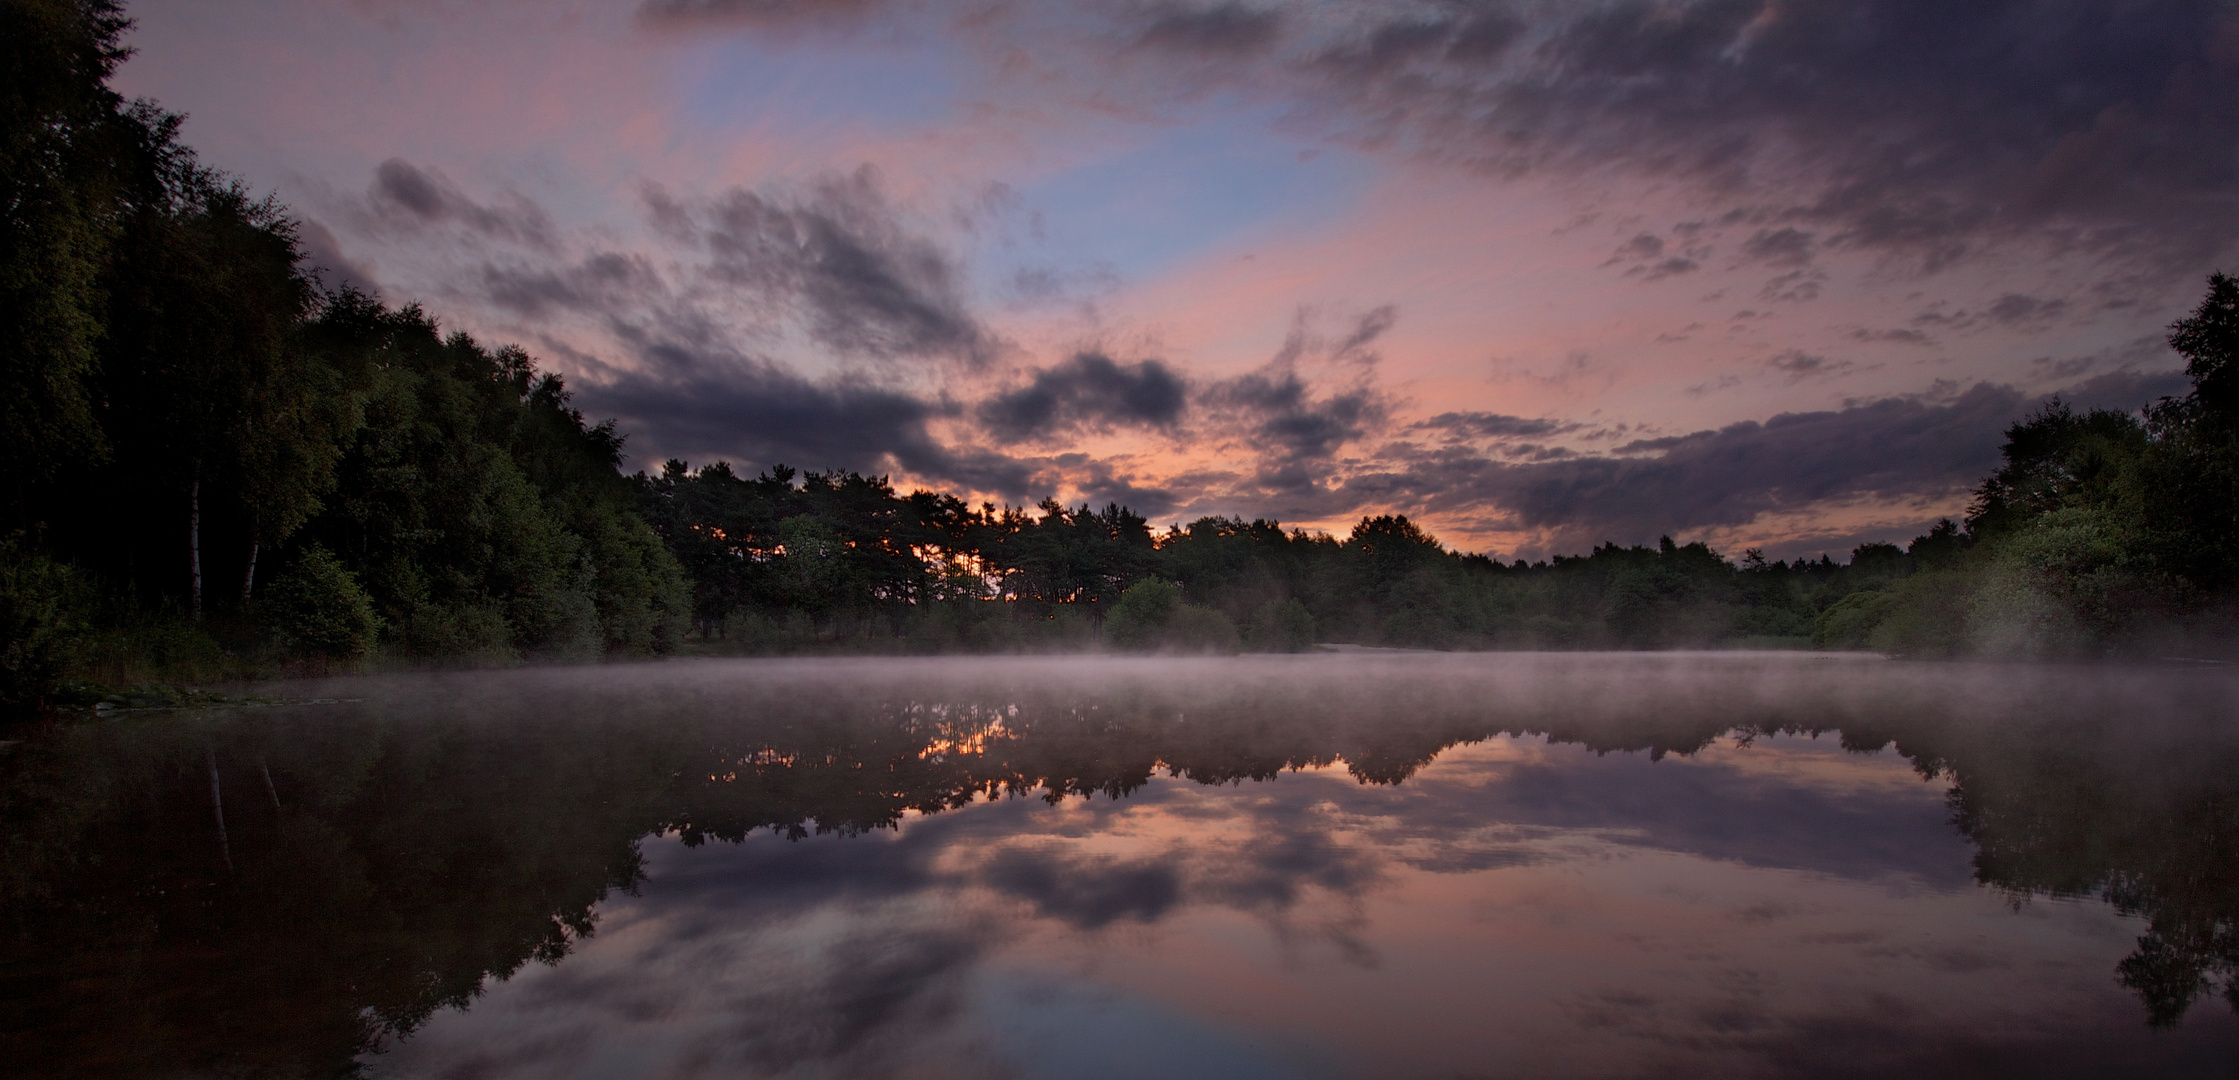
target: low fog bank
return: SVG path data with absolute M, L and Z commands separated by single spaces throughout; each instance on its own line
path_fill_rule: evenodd
M 2239 726 L 2226 722 L 2239 698 L 2239 667 L 2200 661 L 2105 662 L 2085 664 L 1908 661 L 1868 653 L 1761 651 L 1474 653 L 1356 649 L 1238 657 L 1081 654 L 1026 656 L 711 658 L 628 664 L 383 675 L 264 684 L 256 689 L 293 698 L 352 699 L 397 721 L 442 718 L 531 725 L 567 720 L 609 725 L 735 724 L 814 717 L 845 724 L 914 710 L 970 708 L 1118 721 L 1374 731 L 1454 720 L 1479 730 L 1517 733 L 1720 732 L 1737 728 L 1832 730 L 1910 723 L 2087 727 L 2134 740 L 2159 731 L 2177 737 L 2239 740 Z

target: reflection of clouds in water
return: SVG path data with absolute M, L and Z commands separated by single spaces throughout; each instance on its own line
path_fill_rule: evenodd
M 1530 849 L 1512 841 L 1470 846 L 1489 821 L 1520 829 L 1598 830 L 1629 843 L 1762 867 L 1804 869 L 1850 877 L 1906 876 L 1938 888 L 1962 888 L 1971 881 L 1968 844 L 1949 827 L 1943 783 L 1922 783 L 1893 752 L 1859 762 L 1896 783 L 1836 784 L 1797 775 L 1825 755 L 1858 759 L 1822 740 L 1779 735 L 1760 739 L 1749 749 L 1712 747 L 1693 758 L 1668 758 L 1650 765 L 1630 755 L 1594 756 L 1563 746 L 1538 755 L 1488 754 L 1476 748 L 1458 748 L 1384 798 L 1399 804 L 1371 826 L 1387 845 L 1409 837 L 1432 841 L 1425 868 L 1447 858 L 1506 860 L 1530 859 Z
M 1334 963 L 1368 973 L 1386 966 L 1370 910 L 1380 891 L 1414 889 L 1421 876 L 1466 881 L 1485 871 L 1617 858 L 1630 848 L 1661 849 L 1767 865 L 1851 865 L 1841 852 L 1817 856 L 1803 840 L 1882 830 L 1884 849 L 1864 861 L 1884 869 L 1965 860 L 1935 797 L 1846 801 L 1783 788 L 1778 768 L 1755 770 L 1745 783 L 1710 759 L 1700 769 L 1509 738 L 1462 748 L 1400 787 L 1361 785 L 1335 766 L 1238 787 L 1160 778 L 1126 799 L 1012 799 L 909 820 L 899 830 L 791 842 L 763 832 L 738 845 L 651 844 L 647 898 L 611 904 L 599 936 L 557 970 L 535 969 L 494 991 L 469 1014 L 445 1016 L 382 1063 L 383 1071 L 475 1076 L 590 1075 L 625 1057 L 636 1075 L 1001 1076 L 1038 1046 L 1111 1037 L 1146 1026 L 1175 1039 L 1245 1047 L 1197 1021 L 1181 1021 L 1130 995 L 1068 999 L 1017 990 L 1018 955 L 1102 953 L 1126 925 L 1190 938 L 1210 911 L 1230 910 L 1255 923 L 1286 966 Z M 1621 991 L 1586 990 L 1561 1004 L 1571 1023 L 1656 1042 L 1709 1025 L 1727 1042 L 1758 1031 L 1747 1000 L 1706 993 L 1677 1015 L 1653 1006 L 1616 1010 Z M 1565 902 L 1511 898 L 1471 917 L 1509 922 L 1540 918 Z M 1761 923 L 1803 908 L 1758 902 Z M 1923 813 L 1931 833 L 1890 825 Z M 1739 753 L 1782 755 L 1779 739 Z M 1205 1061 L 1248 1061 L 1208 1050 Z
M 1018 843 L 1003 846 L 980 867 L 981 879 L 994 890 L 1028 902 L 1039 916 L 1061 920 L 1080 930 L 1096 930 L 1122 918 L 1155 923 L 1182 900 L 1181 873 L 1168 855 L 1126 862 L 1106 856 L 1077 855 L 1054 843 Z
M 447 1014 L 372 1063 L 374 1075 L 495 1078 L 620 1076 L 991 1077 L 989 1051 L 958 1028 L 973 971 L 995 939 L 986 921 L 913 900 L 837 905 L 770 920 L 706 910 L 670 911 L 665 903 L 624 900 L 592 946 L 556 968 L 530 968 L 461 1014 Z
M 2107 1066 L 2136 1012 L 2105 976 L 2138 932 L 2100 905 L 2038 904 L 2019 914 L 1968 882 L 1968 842 L 1947 824 L 1946 781 L 1925 782 L 1895 753 L 1849 754 L 1832 737 L 1760 734 L 1749 747 L 1687 741 L 1790 701 L 1778 715 L 1870 720 L 1926 700 L 1965 720 L 1966 669 L 1938 669 L 1876 693 L 1865 665 L 1744 680 L 1749 661 L 1639 661 L 1670 706 L 1663 725 L 1628 725 L 1645 692 L 1542 658 L 1537 681 L 1501 686 L 1503 708 L 1523 720 L 1585 716 L 1602 724 L 1604 754 L 1567 742 L 1440 726 L 1452 699 L 1509 660 L 1425 658 L 1400 664 L 1455 677 L 1372 687 L 1415 702 L 1412 734 L 1397 721 L 1313 730 L 1313 714 L 1242 753 L 1203 754 L 1192 777 L 1274 776 L 1233 786 L 1166 777 L 1157 755 L 1199 753 L 1199 724 L 1165 702 L 1205 690 L 1166 682 L 1123 703 L 1094 679 L 1194 669 L 1050 662 L 1043 673 L 1079 667 L 1108 710 L 1099 718 L 1015 712 L 1023 737 L 996 750 L 1024 776 L 1121 777 L 1127 798 L 1014 798 L 904 819 L 899 829 L 789 843 L 763 831 L 734 846 L 652 842 L 646 897 L 609 904 L 599 935 L 556 970 L 532 969 L 461 1015 L 444 1015 L 384 1064 L 432 1075 L 1087 1076 L 1083 1046 L 1192 1049 L 1203 1075 L 1285 1075 L 1254 1048 L 1286 1043 L 1349 1075 L 1472 1073 L 1498 1048 L 1501 1075 L 1718 1071 L 1784 1075 L 1946 1071 L 1950 1062 L 1987 1054 Z M 1326 692 L 1325 715 L 1343 715 L 1348 689 L 1236 690 L 1245 676 L 1297 678 L 1298 668 L 1236 665 L 1226 693 L 1285 702 Z M 1361 759 L 1424 757 L 1424 747 L 1446 748 L 1396 787 L 1358 783 Z M 2157 1045 L 2181 1056 L 2233 1034 L 2220 1013 Z M 1074 730 L 1119 733 L 1089 769 L 1063 740 Z M 1331 746 L 1344 758 L 1329 767 L 1283 773 L 1282 761 L 1331 761 Z M 883 767 L 885 749 L 861 752 L 858 777 Z M 2058 697 L 2056 672 L 2044 687 L 2001 704 Z

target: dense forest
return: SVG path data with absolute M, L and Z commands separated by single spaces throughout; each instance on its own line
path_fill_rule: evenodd
M 2239 285 L 2221 274 L 2170 341 L 2189 362 L 2194 391 L 2131 413 L 2049 407 L 2009 430 L 2004 466 L 1984 482 L 1965 522 L 1946 521 L 1905 547 L 1868 543 L 1846 562 L 1728 558 L 1700 543 L 1603 548 L 1529 565 L 1451 551 L 1403 516 L 1366 517 L 1343 538 L 1259 520 L 1208 518 L 1160 532 L 1125 506 L 976 507 L 950 493 L 897 491 L 886 478 L 775 467 L 749 478 L 722 462 L 623 475 L 624 434 L 575 410 L 565 383 L 515 347 L 491 347 L 353 289 L 323 290 L 285 207 L 202 163 L 177 137 L 181 118 L 109 88 L 129 23 L 111 0 L 4 0 L 0 14 L 0 477 L 0 710 L 34 710 L 88 687 L 247 676 L 308 667 L 701 651 L 1122 649 L 1299 650 L 1320 642 L 1443 648 L 1637 648 L 1812 645 L 1924 654 L 2101 655 L 2219 634 L 2229 622 L 2239 521 Z

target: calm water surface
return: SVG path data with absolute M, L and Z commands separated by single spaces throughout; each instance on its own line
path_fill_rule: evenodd
M 282 688 L 308 705 L 120 717 L 30 733 L 3 751 L 6 936 L 0 943 L 0 1071 L 36 1076 L 715 1077 L 1038 1077 L 2233 1076 L 2239 1045 L 2239 671 L 1936 665 L 1789 655 L 1317 655 L 1264 658 L 714 661 L 331 681 Z

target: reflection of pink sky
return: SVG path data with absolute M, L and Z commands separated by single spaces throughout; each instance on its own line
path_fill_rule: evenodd
M 1001 224 L 955 222 L 997 184 L 1015 191 L 1119 159 L 1216 106 L 1134 107 L 1067 69 L 1067 53 L 948 43 L 929 24 L 859 40 L 815 33 L 756 41 L 745 31 L 647 30 L 625 4 L 445 6 L 380 2 L 193 4 L 175 1 L 134 6 L 140 55 L 123 68 L 118 85 L 192 114 L 186 133 L 208 161 L 272 189 L 339 235 L 346 256 L 374 269 L 392 300 L 423 299 L 446 324 L 497 340 L 523 340 L 581 385 L 634 362 L 596 318 L 510 314 L 478 293 L 483 264 L 513 257 L 472 239 L 450 247 L 352 222 L 351 209 L 378 163 L 396 156 L 446 177 L 477 200 L 524 194 L 553 215 L 563 260 L 592 249 L 634 252 L 668 269 L 678 257 L 647 232 L 637 200 L 648 182 L 687 199 L 875 167 L 910 222 L 975 257 L 986 289 L 1016 262 L 1093 271 L 1119 243 L 1100 205 L 1010 205 Z M 2007 292 L 2082 297 L 2103 268 L 2016 248 L 1928 276 L 1864 252 L 1821 253 L 1826 279 L 1812 300 L 1765 300 L 1778 268 L 1738 261 L 1750 225 L 1704 232 L 1699 270 L 1651 281 L 1611 252 L 1642 232 L 1663 236 L 1707 210 L 1670 185 L 1621 177 L 1508 182 L 1299 138 L 1300 149 L 1342 157 L 1367 179 L 1356 192 L 1165 251 L 1139 276 L 1118 275 L 1039 308 L 977 295 L 975 310 L 1010 348 L 990 370 L 936 364 L 850 365 L 796 338 L 739 333 L 795 369 L 823 378 L 839 371 L 961 401 L 1089 343 L 1128 357 L 1164 357 L 1198 380 L 1233 376 L 1267 362 L 1305 310 L 1316 333 L 1342 338 L 1347 320 L 1386 303 L 1400 309 L 1372 374 L 1338 364 L 1307 371 L 1328 386 L 1366 377 L 1396 402 L 1395 425 L 1457 409 L 1567 419 L 1632 436 L 1672 434 L 1986 379 L 2041 393 L 2075 381 L 2032 362 L 2073 360 L 2153 338 L 2171 310 L 2098 311 L 2080 300 L 2058 322 L 1939 331 L 1931 345 L 1859 337 L 1906 327 L 1926 309 L 1977 309 Z M 1089 454 L 1146 489 L 1189 474 L 1239 470 L 1232 432 L 1190 430 L 1180 438 L 1091 432 L 1027 451 Z M 1725 547 L 1905 527 L 1960 508 L 1958 495 L 1928 504 L 1818 505 L 1699 535 Z M 1425 520 L 1451 543 L 1509 551 L 1530 538 L 1496 531 L 1476 511 Z M 1266 513 L 1249 494 L 1202 499 L 1190 512 Z M 1767 366 L 1788 350 L 1823 358 L 1819 373 L 1798 377 Z M 760 97 L 720 91 L 729 76 L 773 70 Z M 1047 469 L 1058 495 L 1073 500 L 1088 490 L 1083 473 Z M 1189 198 L 1193 161 L 1174 159 L 1175 191 L 1142 196 Z M 1024 240 L 1030 215 L 1042 215 L 1054 240 Z M 866 104 L 851 113 L 835 95 L 860 82 Z M 646 431 L 632 445 L 658 455 L 663 433 Z M 1344 531 L 1352 516 L 1290 523 Z M 884 69 L 895 70 L 890 102 L 877 99 Z M 1624 440 L 1614 437 L 1572 448 L 1597 453 Z M 1119 66 L 1114 85 L 1151 76 Z
M 1012 830 L 937 849 L 933 888 L 885 899 L 839 897 L 773 923 L 663 907 L 663 879 L 730 851 L 653 843 L 643 898 L 611 898 L 598 933 L 561 964 L 491 985 L 468 1013 L 445 1013 L 378 1062 L 383 1075 L 410 1075 L 474 1061 L 490 1075 L 586 1075 L 625 1064 L 639 1076 L 677 1075 L 722 1058 L 744 1000 L 779 1002 L 846 973 L 819 968 L 864 935 L 985 930 L 993 944 L 973 973 L 939 983 L 947 1003 L 914 1013 L 902 1033 L 866 1033 L 861 1050 L 912 1063 L 911 1076 L 1040 1075 L 1058 1066 L 1028 1056 L 1016 1033 L 1040 1029 L 1044 1047 L 1096 1034 L 1064 1027 L 1170 1017 L 1172 1029 L 1131 1030 L 1138 1061 L 1156 1060 L 1162 1037 L 1257 1049 L 1271 1068 L 1378 1077 L 1456 1076 L 1758 1075 L 1813 1032 L 1880 1024 L 1878 1053 L 1942 1045 L 2022 1043 L 2138 1027 L 2138 1005 L 2108 977 L 2138 928 L 2098 902 L 2035 901 L 2018 909 L 1979 886 L 1945 887 L 1901 873 L 1862 878 L 1748 865 L 1660 848 L 1634 827 L 1558 828 L 1469 819 L 1472 793 L 1489 793 L 1525 768 L 1574 773 L 1594 759 L 1584 748 L 1498 737 L 1450 750 L 1399 788 L 1364 788 L 1335 766 L 1235 788 L 1161 779 L 1131 800 L 1011 805 Z M 1308 886 L 1289 907 L 1188 903 L 1149 923 L 1126 920 L 1082 932 L 970 881 L 974 869 L 1021 844 L 1063 867 L 1083 858 L 1163 859 L 1213 877 L 1294 829 L 1321 833 L 1374 870 L 1364 889 L 1348 895 Z M 1621 769 L 1705 769 L 1722 791 L 1760 783 L 1862 801 L 1889 819 L 1939 815 L 1946 785 L 1924 782 L 1895 753 L 1847 754 L 1829 740 L 1779 737 L 1655 763 L 1624 756 Z M 1527 856 L 1530 862 L 1459 873 L 1426 868 L 1437 859 L 1482 847 Z M 877 1071 L 877 1058 L 805 1064 L 803 1076 Z M 982 806 L 904 822 L 900 833 L 998 810 Z M 810 843 L 873 845 L 899 842 L 890 834 Z M 2230 1017 L 2202 1007 L 2191 1024 L 2229 1026 Z M 1289 826 L 1267 816 L 1282 807 L 1309 808 Z M 1956 836 L 1951 850 L 1924 857 L 1965 859 Z
M 1325 895 L 1282 917 L 1282 931 L 1247 913 L 1198 905 L 1141 938 L 1046 935 L 1042 955 L 1016 961 L 1083 973 L 1103 984 L 1255 1032 L 1267 1044 L 1316 1047 L 1358 1075 L 1626 1075 L 1671 1069 L 1691 1075 L 1751 1075 L 1750 1055 L 1733 1053 L 1782 1029 L 1853 1016 L 1862 1001 L 1917 1025 L 1925 1043 L 1949 1034 L 2043 1036 L 2129 1006 L 2105 975 L 2131 946 L 2134 927 L 2095 903 L 2040 902 L 2018 913 L 1979 887 L 1948 892 L 1907 879 L 1848 880 L 1808 871 L 1754 868 L 1626 843 L 1624 832 L 1538 830 L 1521 844 L 1545 862 L 1470 873 L 1436 873 L 1394 864 L 1357 907 Z M 1745 750 L 1717 748 L 1655 766 L 1738 771 L 1900 803 L 1940 805 L 1946 786 L 1924 783 L 1893 753 L 1863 758 L 1823 742 L 1781 737 Z M 1496 739 L 1451 750 L 1411 781 L 1417 796 L 1466 806 L 1468 788 L 1495 783 L 1518 760 L 1559 767 L 1580 750 Z M 1119 829 L 1201 847 L 1228 839 L 1205 828 L 1206 803 L 1231 796 L 1200 791 L 1133 815 Z M 1368 816 L 1339 827 L 1351 842 L 1370 845 L 1397 823 Z M 1342 771 L 1326 770 L 1296 781 L 1354 787 Z M 1486 842 L 1517 845 L 1514 831 L 1489 822 Z M 1332 945 L 1338 936 L 1354 939 L 1357 951 Z

